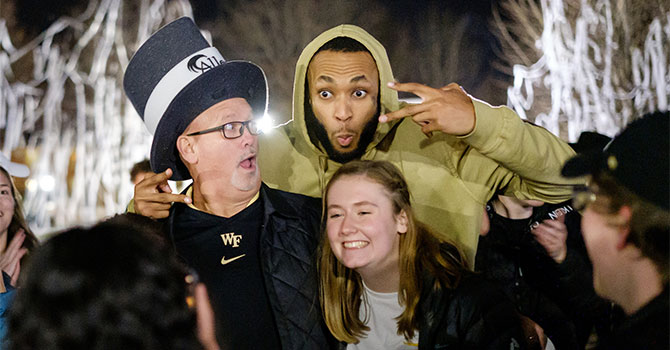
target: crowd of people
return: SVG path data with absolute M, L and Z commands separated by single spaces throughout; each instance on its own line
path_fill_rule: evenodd
M 570 145 L 544 129 L 522 120 L 509 107 L 493 107 L 471 96 L 455 83 L 439 88 L 395 81 L 384 46 L 361 28 L 346 24 L 325 31 L 306 46 L 296 65 L 292 122 L 265 134 L 259 119 L 266 112 L 269 91 L 263 69 L 250 61 L 228 61 L 207 42 L 191 18 L 180 18 L 157 31 L 138 49 L 124 71 L 125 93 L 153 136 L 149 162 L 138 163 L 130 174 L 136 190 L 128 212 L 89 227 L 68 229 L 39 245 L 22 215 L 12 176 L 27 176 L 26 169 L 0 156 L 0 269 L 0 332 L 6 349 L 669 349 L 668 269 L 670 226 L 669 111 L 641 115 L 613 139 L 587 132 L 578 144 Z M 417 95 L 422 102 L 410 105 L 397 99 L 399 90 Z M 182 193 L 173 193 L 167 181 L 193 180 Z

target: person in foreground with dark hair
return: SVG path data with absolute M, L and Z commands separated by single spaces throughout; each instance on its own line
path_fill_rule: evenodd
M 184 281 L 187 275 L 169 247 L 157 240 L 145 229 L 144 218 L 122 216 L 89 228 L 74 228 L 53 237 L 37 250 L 29 264 L 9 315 L 8 348 L 13 350 L 26 349 L 157 349 L 219 349 L 212 337 L 199 343 L 195 310 L 190 308 L 188 302 L 193 300 L 196 291 L 195 302 L 199 311 L 207 311 L 208 303 L 203 286 L 190 286 Z M 200 334 L 213 334 L 213 319 L 204 323 Z
M 327 186 L 324 201 L 324 230 L 319 260 L 321 305 L 326 322 L 333 335 L 342 343 L 341 348 L 355 349 L 513 349 L 526 348 L 520 320 L 514 306 L 497 287 L 469 271 L 457 247 L 448 243 L 440 243 L 422 223 L 415 219 L 407 184 L 398 169 L 390 163 L 383 161 L 351 161 L 340 168 L 333 176 Z
M 141 181 L 147 176 L 153 174 L 151 168 L 149 159 L 145 159 L 141 161 L 134 164 L 130 171 L 130 178 L 133 185 L 137 185 Z
M 602 151 L 582 154 L 568 161 L 563 168 L 562 175 L 569 177 L 589 175 L 588 186 L 578 189 L 573 202 L 576 209 L 584 208 L 582 220 L 582 231 L 587 250 L 593 265 L 593 280 L 596 293 L 622 307 L 627 317 L 614 329 L 612 336 L 599 343 L 599 349 L 668 349 L 670 345 L 669 333 L 670 314 L 668 288 L 670 225 L 670 169 L 669 154 L 670 112 L 654 112 L 632 122 Z

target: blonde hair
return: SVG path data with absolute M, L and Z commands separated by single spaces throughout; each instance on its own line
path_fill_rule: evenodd
M 324 198 L 324 209 L 327 205 L 329 191 L 333 183 L 344 176 L 361 175 L 383 186 L 393 205 L 394 215 L 404 212 L 407 217 L 407 232 L 399 237 L 399 250 L 400 282 L 398 296 L 400 304 L 404 306 L 404 311 L 397 319 L 397 332 L 410 340 L 418 329 L 418 319 L 416 309 L 420 300 L 421 292 L 424 288 L 439 289 L 443 288 L 452 289 L 456 287 L 465 268 L 465 261 L 456 246 L 452 244 L 439 242 L 424 224 L 415 219 L 411 206 L 408 186 L 402 175 L 394 165 L 385 161 L 363 161 L 357 160 L 345 164 L 333 175 L 326 188 Z M 359 274 L 341 264 L 334 255 L 326 235 L 325 225 L 326 217 L 324 213 L 322 223 L 322 236 L 319 254 L 320 302 L 325 321 L 332 334 L 340 341 L 355 343 L 370 330 L 359 317 L 363 287 Z M 432 286 L 423 286 L 425 273 L 431 275 L 436 279 Z

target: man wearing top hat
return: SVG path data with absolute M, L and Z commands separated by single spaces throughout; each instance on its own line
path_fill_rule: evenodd
M 573 203 L 576 209 L 583 208 L 582 231 L 587 250 L 593 265 L 593 276 L 594 288 L 597 294 L 621 306 L 626 315 L 622 323 L 616 327 L 611 338 L 606 339 L 599 344 L 599 349 L 669 349 L 669 309 L 668 290 L 670 223 L 670 169 L 669 156 L 670 112 L 657 112 L 645 116 L 633 122 L 624 130 L 602 151 L 581 154 L 567 162 L 562 171 L 563 175 L 570 177 L 589 175 L 589 185 L 576 192 Z
M 151 164 L 154 169 L 174 169 L 174 180 L 193 179 L 193 183 L 185 192 L 191 203 L 175 203 L 166 222 L 166 226 L 179 256 L 197 272 L 209 291 L 217 321 L 217 337 L 223 348 L 242 349 L 320 349 L 329 347 L 329 337 L 319 312 L 316 273 L 311 259 L 317 247 L 321 203 L 313 198 L 271 189 L 262 184 L 257 162 L 259 124 L 255 118 L 264 114 L 267 103 L 267 84 L 263 71 L 253 63 L 245 61 L 227 61 L 204 39 L 191 19 L 181 18 L 160 29 L 141 46 L 130 62 L 124 76 L 124 88 L 130 100 L 154 136 L 151 151 Z

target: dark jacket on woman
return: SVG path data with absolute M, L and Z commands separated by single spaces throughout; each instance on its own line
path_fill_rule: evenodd
M 422 282 L 422 292 L 417 309 L 418 325 L 419 329 L 418 350 L 434 349 L 447 350 L 455 349 L 462 350 L 487 350 L 502 349 L 507 350 L 528 349 L 520 319 L 513 304 L 498 287 L 475 273 L 464 270 L 455 289 L 444 288 L 434 289 L 435 277 L 425 272 Z M 442 245 L 443 251 L 454 257 L 453 249 L 446 245 Z M 341 342 L 340 349 L 346 349 L 346 344 Z
M 514 306 L 502 292 L 497 287 L 481 277 L 473 273 L 465 272 L 456 289 L 450 289 L 442 288 L 437 291 L 427 287 L 433 285 L 434 280 L 431 276 L 424 278 L 423 291 L 419 305 L 419 349 L 441 349 L 445 350 L 454 349 L 526 349 L 524 336 L 519 317 Z

